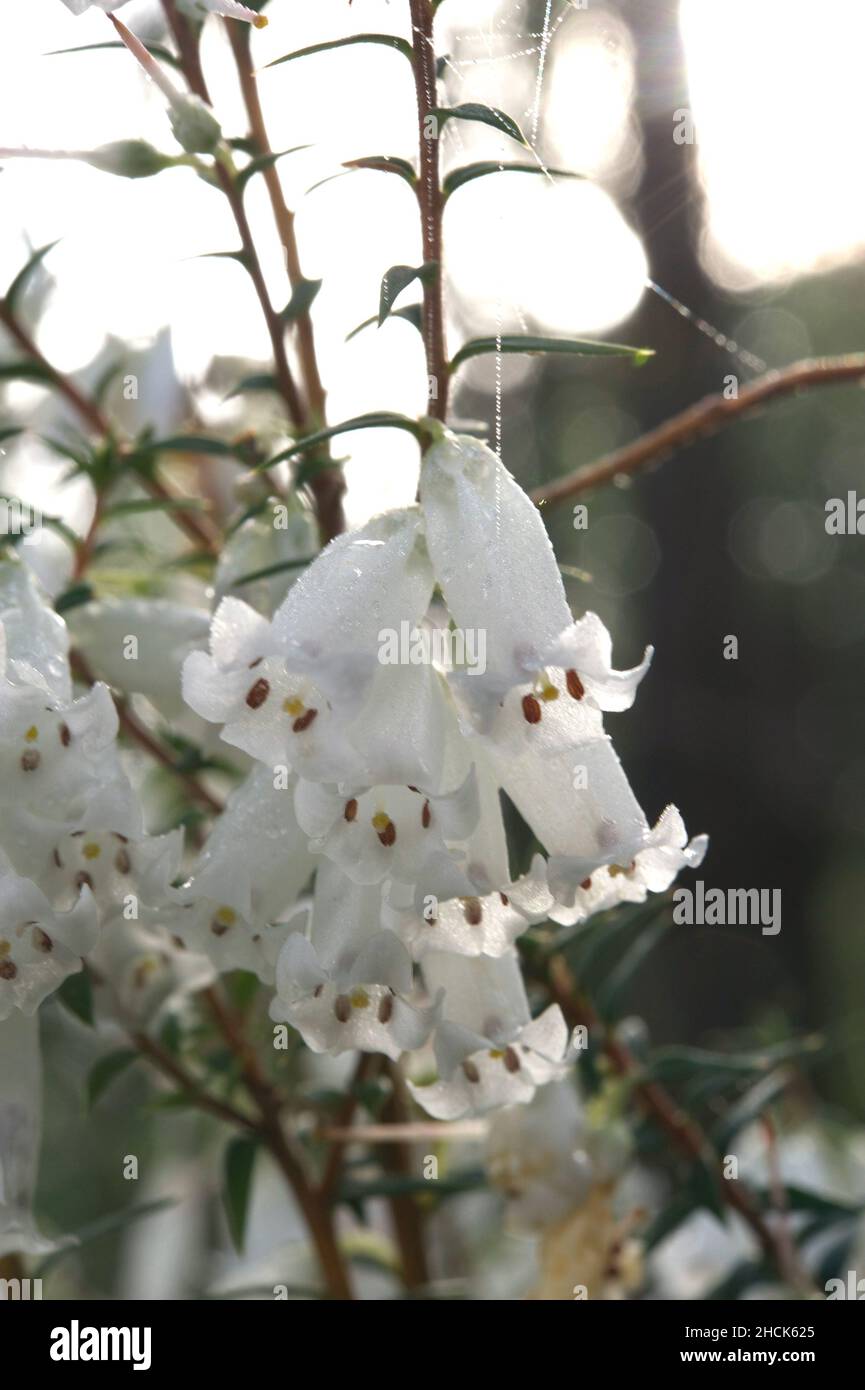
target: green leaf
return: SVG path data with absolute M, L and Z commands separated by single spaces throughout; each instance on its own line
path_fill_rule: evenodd
M 160 440 L 148 441 L 126 459 L 133 467 L 138 461 L 160 453 L 178 453 L 201 454 L 223 457 L 237 457 L 237 447 L 231 443 L 214 437 L 194 435 L 181 435 Z
M 7 440 L 20 435 L 24 432 L 24 428 L 17 426 L 0 428 L 0 447 Z
M 83 970 L 67 977 L 56 992 L 56 996 L 63 1005 L 82 1022 L 92 1027 L 94 1019 L 92 985 L 89 975 Z
M 122 1049 L 99 1058 L 91 1070 L 87 1082 L 87 1099 L 89 1107 L 93 1107 L 98 1099 L 105 1093 L 115 1079 L 140 1057 L 135 1049 Z
M 375 44 L 393 48 L 413 62 L 413 54 L 411 46 L 406 40 L 394 35 L 375 33 L 365 33 L 323 42 L 297 50 L 269 63 L 265 67 L 272 67 L 300 58 L 356 44 Z
M 384 275 L 381 282 L 378 321 L 380 327 L 391 312 L 391 307 L 402 291 L 416 280 L 420 280 L 424 284 L 428 284 L 438 272 L 438 264 L 434 262 L 426 262 L 417 268 L 405 265 L 394 265 Z
M 417 185 L 417 175 L 411 162 L 403 158 L 395 156 L 370 156 L 344 161 L 344 167 L 351 170 L 369 170 L 396 174 L 401 177 L 413 187 Z
M 106 50 L 113 49 L 126 51 L 126 45 L 117 41 L 108 41 L 49 51 L 43 56 L 59 56 L 87 51 Z M 180 69 L 180 62 L 178 58 L 170 49 L 148 42 L 147 47 L 149 53 L 160 61 L 176 69 Z
M 94 596 L 94 591 L 88 583 L 79 583 L 72 586 L 56 598 L 54 606 L 57 613 L 62 614 L 91 601 Z
M 737 1133 L 764 1114 L 767 1110 L 789 1087 L 794 1078 L 794 1073 L 789 1068 L 778 1068 L 760 1080 L 748 1090 L 724 1116 L 713 1132 L 713 1140 L 722 1152 Z
M 241 587 L 262 579 L 267 578 L 279 573 L 288 572 L 301 568 L 311 563 L 316 557 L 315 555 L 303 558 L 281 561 L 251 572 L 231 581 L 231 588 Z
M 224 1159 L 224 1186 L 223 1197 L 230 1234 L 237 1251 L 241 1253 L 243 1249 L 255 1158 L 258 1145 L 257 1139 L 236 1136 L 227 1146 Z
M 59 1262 L 71 1254 L 78 1254 L 82 1247 L 102 1237 L 123 1229 L 136 1222 L 176 1206 L 176 1198 L 164 1198 L 127 1207 L 96 1219 L 80 1229 L 75 1234 L 74 1242 L 50 1253 L 36 1268 L 35 1273 L 36 1277 L 42 1277 Z
M 36 250 L 21 270 L 17 273 L 3 298 L 3 302 L 7 311 L 11 314 L 15 313 L 18 300 L 25 289 L 28 281 L 34 272 L 53 248 L 59 243 L 59 238 Z
M 391 427 L 404 429 L 414 434 L 416 438 L 420 438 L 420 427 L 417 421 L 393 412 L 373 412 L 345 421 L 338 425 L 328 427 L 297 441 L 274 457 L 259 466 L 260 470 L 266 470 L 281 462 L 305 453 L 332 438 L 340 434 L 362 429 Z
M 274 374 L 270 373 L 256 373 L 243 378 L 224 398 L 225 402 L 247 391 L 270 391 L 279 392 L 279 384 Z
M 295 285 L 290 299 L 280 316 L 283 322 L 288 323 L 294 321 L 308 313 L 321 288 L 323 282 L 319 279 L 302 279 Z
M 452 118 L 484 123 L 504 133 L 522 145 L 527 145 L 527 141 L 517 122 L 501 110 L 478 103 L 470 102 L 453 107 L 433 107 L 428 114 L 437 117 L 440 127 Z
M 617 966 L 606 979 L 597 994 L 597 1008 L 602 1017 L 612 1017 L 619 1009 L 623 998 L 642 965 L 671 926 L 671 921 L 665 916 L 642 930 Z
M 202 512 L 208 510 L 205 502 L 198 498 L 156 498 L 132 499 L 111 504 L 105 508 L 102 515 L 106 518 L 143 513 L 173 511 L 191 511 Z
M 554 353 L 574 354 L 586 356 L 629 356 L 636 365 L 641 365 L 655 354 L 653 350 L 591 340 L 555 338 L 529 335 L 505 335 L 499 338 L 489 337 L 470 340 L 459 349 L 450 363 L 450 370 L 454 371 L 465 361 L 474 356 L 493 353 L 541 354 Z
M 475 179 L 503 172 L 515 172 L 538 175 L 542 174 L 558 177 L 583 179 L 587 176 L 575 172 L 556 168 L 548 168 L 540 164 L 530 165 L 514 162 L 505 162 L 489 160 L 458 167 L 450 171 L 443 180 L 442 189 L 445 200 L 458 188 Z
M 422 333 L 422 323 L 423 309 L 421 303 L 413 303 L 404 307 L 393 310 L 388 317 L 392 318 L 401 318 L 413 325 L 418 331 Z M 345 342 L 349 342 L 363 330 L 374 325 L 380 326 L 378 315 L 372 315 L 354 328 L 345 338 Z
M 29 360 L 0 362 L 0 382 L 4 381 L 21 380 L 51 385 L 55 384 L 55 377 L 49 368 L 38 362 Z
M 288 149 L 276 152 L 272 151 L 253 157 L 245 167 L 238 171 L 235 180 L 236 185 L 242 192 L 250 180 L 258 173 L 263 172 L 275 166 L 278 161 L 291 154 L 311 148 L 309 143 L 295 146 Z
M 486 1187 L 488 1182 L 486 1171 L 480 1167 L 457 1171 L 434 1180 L 399 1174 L 382 1174 L 365 1181 L 346 1181 L 341 1184 L 336 1200 L 350 1204 L 371 1198 L 421 1195 L 436 1197 L 456 1195 Z

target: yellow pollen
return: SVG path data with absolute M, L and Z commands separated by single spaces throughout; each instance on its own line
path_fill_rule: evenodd
M 268 26 L 269 22 L 268 18 L 263 15 L 259 15 L 252 21 L 253 27 L 260 29 Z
M 101 855 L 101 848 L 97 843 L 89 842 L 82 847 L 82 856 L 88 860 L 95 860 Z
M 560 693 L 558 688 L 549 682 L 543 685 L 540 691 L 540 698 L 546 702 L 554 701 L 559 698 Z
M 8 955 L 11 951 L 11 943 L 4 939 L 0 941 L 0 959 L 1 959 Z
M 350 996 L 350 1002 L 353 1008 L 367 1008 L 370 1002 L 369 997 L 365 991 L 361 989 L 356 989 Z
M 215 914 L 215 920 L 220 926 L 229 927 L 235 925 L 237 918 L 236 912 L 230 906 L 221 906 Z
M 37 726 L 33 725 L 26 731 L 24 738 L 28 742 L 33 742 L 37 740 L 39 735 Z
M 295 718 L 299 716 L 303 713 L 304 707 L 303 702 L 299 699 L 295 697 L 293 698 L 286 698 L 283 702 L 283 711 Z
M 372 824 L 378 833 L 385 832 L 390 824 L 390 818 L 385 811 L 378 811 L 372 818 Z
M 488 1054 L 491 1058 L 496 1060 L 501 1059 L 505 1055 L 504 1050 L 498 1049 L 491 1049 Z

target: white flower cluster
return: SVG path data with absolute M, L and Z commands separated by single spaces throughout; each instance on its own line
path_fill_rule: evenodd
M 699 863 L 706 841 L 690 842 L 674 807 L 652 829 L 635 799 L 603 726 L 602 711 L 627 709 L 649 661 L 626 673 L 612 670 L 610 636 L 592 613 L 572 621 L 555 557 L 538 512 L 494 454 L 476 439 L 442 432 L 423 459 L 419 505 L 376 517 L 360 530 L 337 539 L 308 567 L 270 621 L 233 596 L 223 600 L 214 617 L 209 653 L 193 652 L 183 666 L 183 697 L 197 714 L 220 725 L 222 739 L 260 764 L 231 801 L 187 887 L 174 931 L 223 969 L 240 965 L 277 984 L 271 1017 L 294 1026 L 314 1052 L 377 1051 L 394 1058 L 432 1042 L 437 1078 L 412 1089 L 421 1105 L 435 1117 L 452 1118 L 531 1098 L 538 1086 L 561 1075 L 568 1059 L 568 1030 L 557 1006 L 533 1019 L 514 944 L 531 925 L 546 919 L 573 925 L 599 910 L 667 888 L 681 867 Z M 383 634 L 448 622 L 486 634 L 485 671 L 380 661 Z M 500 792 L 504 791 L 543 848 L 526 875 L 512 881 Z M 317 863 L 312 899 L 287 918 L 286 911 Z
M 0 565 L 0 1017 L 19 1048 L 24 1019 L 86 959 L 102 1014 L 133 1031 L 150 1026 L 163 1007 L 227 970 L 246 969 L 275 989 L 271 1017 L 296 1028 L 313 1052 L 376 1051 L 393 1058 L 429 1047 L 436 1077 L 412 1088 L 431 1115 L 449 1119 L 532 1098 L 538 1086 L 562 1076 L 569 1061 L 568 1027 L 556 1005 L 533 1018 L 515 947 L 518 936 L 543 919 L 574 925 L 599 910 L 667 888 L 681 867 L 700 862 L 705 841 L 688 839 L 674 807 L 652 829 L 636 801 L 603 726 L 602 711 L 627 709 L 649 661 L 626 673 L 612 670 L 610 636 L 592 613 L 574 623 L 540 514 L 492 452 L 478 441 L 442 432 L 424 457 L 419 505 L 383 515 L 333 542 L 309 565 L 269 620 L 232 594 L 222 599 L 212 620 L 209 652 L 200 649 L 200 617 L 178 607 L 176 624 L 161 605 L 157 624 L 168 660 L 182 658 L 183 700 L 252 766 L 220 816 L 184 882 L 182 833 L 146 834 L 138 795 L 118 753 L 116 708 L 105 684 L 74 698 L 67 631 L 17 560 Z M 382 634 L 446 623 L 485 633 L 487 660 L 484 671 L 381 661 Z M 0 1086 L 0 1176 L 11 1152 L 36 1151 L 32 1114 Z M 527 874 L 512 881 L 500 792 L 504 791 L 543 848 Z M 138 662 L 158 701 L 173 699 L 164 674 Z

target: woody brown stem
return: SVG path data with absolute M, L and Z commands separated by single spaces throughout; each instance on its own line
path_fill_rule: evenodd
M 417 192 L 422 224 L 423 262 L 435 266 L 423 285 L 423 330 L 429 387 L 429 415 L 444 422 L 447 416 L 450 377 L 445 338 L 443 288 L 443 199 L 440 181 L 438 120 L 429 114 L 436 105 L 436 69 L 433 30 L 434 11 L 430 0 L 410 0 L 414 76 L 417 102 L 419 141 L 419 169 Z

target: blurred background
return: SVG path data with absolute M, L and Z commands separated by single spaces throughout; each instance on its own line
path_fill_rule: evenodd
M 508 466 L 526 488 L 548 481 L 625 443 L 693 401 L 807 356 L 863 348 L 865 190 L 857 171 L 865 8 L 852 0 L 588 0 L 445 0 L 436 23 L 445 105 L 475 99 L 517 118 L 532 147 L 527 154 L 488 127 L 450 121 L 444 143 L 446 168 L 477 158 L 526 161 L 587 176 L 499 174 L 455 192 L 444 221 L 451 344 L 500 331 L 600 337 L 654 349 L 642 369 L 609 359 L 484 357 L 462 367 L 453 403 L 454 421 L 485 421 Z M 782 932 L 763 938 L 758 928 L 696 927 L 673 931 L 642 972 L 632 1002 L 657 1041 L 710 1041 L 745 1026 L 772 1038 L 794 1027 L 844 1027 L 854 1041 L 817 1074 L 825 1098 L 864 1116 L 863 1025 L 865 838 L 865 565 L 861 537 L 826 535 L 825 502 L 860 486 L 865 397 L 848 385 L 781 402 L 622 486 L 588 494 L 588 529 L 575 531 L 569 503 L 546 516 L 576 612 L 594 608 L 614 633 L 617 666 L 631 666 L 649 641 L 657 655 L 634 708 L 609 727 L 649 817 L 675 799 L 692 833 L 708 831 L 712 844 L 700 874 L 707 886 L 782 889 Z M 94 385 L 120 344 L 142 383 L 138 402 L 121 404 L 133 429 L 149 421 L 162 433 L 193 424 L 234 435 L 250 425 L 278 438 L 281 422 L 265 400 L 223 399 L 230 382 L 268 362 L 267 340 L 243 270 L 213 253 L 234 249 L 235 234 L 219 195 L 183 168 L 130 182 L 60 156 L 132 136 L 172 150 L 163 100 L 123 52 L 48 53 L 114 39 L 102 13 L 73 19 L 57 0 L 3 6 L 0 76 L 0 283 L 8 283 L 33 249 L 60 238 L 28 307 L 41 348 L 62 369 Z M 253 36 L 259 88 L 275 150 L 306 146 L 278 166 L 296 219 L 305 275 L 324 281 L 312 310 L 332 422 L 374 409 L 423 413 L 426 377 L 420 335 L 404 318 L 345 337 L 376 310 L 381 276 L 391 264 L 421 262 L 416 204 L 403 181 L 371 171 L 344 172 L 343 161 L 373 154 L 415 155 L 414 91 L 408 64 L 387 48 L 357 47 L 263 70 L 284 53 L 354 31 L 407 32 L 407 6 L 392 0 L 271 0 L 269 27 Z M 351 522 L 415 496 L 417 447 L 398 430 L 345 435 Z M 29 434 L 0 457 L 0 487 L 80 525 L 89 513 L 85 487 L 64 484 L 58 458 Z M 246 131 L 222 25 L 207 24 L 203 61 L 226 132 Z M 55 427 L 58 407 L 39 386 L 17 382 L 3 388 L 2 413 Z M 247 206 L 275 295 L 285 274 L 262 187 L 250 186 Z M 79 1120 L 62 1061 L 55 1062 L 53 1126 L 74 1147 Z M 131 0 L 121 18 L 147 41 L 164 39 L 158 4 Z M 92 1214 L 104 1176 L 77 1158 L 75 1208 Z M 36 565 L 57 585 L 58 543 L 45 533 L 27 542 Z M 46 1207 L 69 1204 L 63 1167 L 47 1175 Z M 185 1139 L 179 1130 L 175 1175 L 183 1181 Z M 724 659 L 726 637 L 738 638 L 738 660 Z

